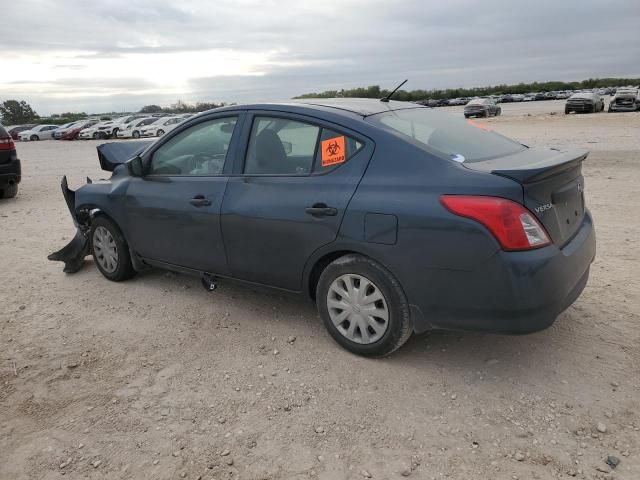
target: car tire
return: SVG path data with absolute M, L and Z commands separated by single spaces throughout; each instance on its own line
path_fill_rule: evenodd
M 160 136 L 164 135 L 165 132 L 163 130 L 159 129 L 156 134 L 157 136 L 158 137 L 162 137 Z
M 128 245 L 122 233 L 116 224 L 108 218 L 103 216 L 98 216 L 93 220 L 90 231 L 91 251 L 96 265 L 102 274 L 108 279 L 115 282 L 124 281 L 134 276 L 137 273 L 133 267 L 129 250 Z
M 18 184 L 8 184 L 1 188 L 0 190 L 0 198 L 8 199 L 9 198 L 13 198 L 17 195 L 18 191 Z
M 112 132 L 112 134 L 113 138 L 117 138 L 118 134 L 118 130 L 119 130 L 118 128 L 114 128 Z
M 565 107 L 565 114 L 570 114 L 570 112 L 569 108 Z
M 133 131 L 132 133 L 132 137 L 138 139 L 136 138 L 140 138 L 140 133 L 137 131 Z
M 39 139 L 38 135 L 31 135 L 30 140 L 33 141 L 38 141 Z
M 500 116 L 501 114 L 501 108 L 498 108 L 496 111 L 496 115 L 494 116 Z
M 320 276 L 316 289 L 316 302 L 321 319 L 334 340 L 345 349 L 355 354 L 368 357 L 383 357 L 390 354 L 402 346 L 409 338 L 413 331 L 408 301 L 397 279 L 384 267 L 370 258 L 356 254 L 349 254 L 337 259 L 327 266 Z M 361 312 L 365 309 L 376 312 L 365 319 Z M 360 298 L 357 291 L 361 288 L 365 289 L 365 299 Z M 346 310 L 329 306 L 334 305 L 345 305 Z M 375 299 L 368 302 L 364 301 L 368 296 Z M 347 292 L 351 292 L 353 298 L 348 298 Z M 365 325 L 365 331 L 361 330 L 361 325 Z M 338 292 L 343 292 L 345 296 L 340 296 Z
M 98 140 L 100 138 L 100 134 L 97 132 L 96 131 L 93 135 L 93 139 L 96 140 Z

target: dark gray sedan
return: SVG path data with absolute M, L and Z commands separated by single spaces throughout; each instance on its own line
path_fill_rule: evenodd
M 501 107 L 497 105 L 493 99 L 487 98 L 476 98 L 467 103 L 464 108 L 464 114 L 465 118 L 474 117 L 480 117 L 499 116 L 501 113 Z
M 591 216 L 584 203 L 584 180 L 580 168 L 588 152 L 529 148 L 478 125 L 429 108 L 400 102 L 357 99 L 311 100 L 293 103 L 234 106 L 209 111 L 189 119 L 156 142 L 109 143 L 98 147 L 101 168 L 113 172 L 111 180 L 90 183 L 73 192 L 63 178 L 63 192 L 78 231 L 72 242 L 49 258 L 65 262 L 65 272 L 77 272 L 90 252 L 103 275 L 111 281 L 123 281 L 148 268 L 156 267 L 199 276 L 207 290 L 214 290 L 218 279 L 233 279 L 304 295 L 314 300 L 329 333 L 343 347 L 360 355 L 384 356 L 401 346 L 414 333 L 434 329 L 455 329 L 527 334 L 547 327 L 578 298 L 586 284 L 595 251 L 595 234 Z

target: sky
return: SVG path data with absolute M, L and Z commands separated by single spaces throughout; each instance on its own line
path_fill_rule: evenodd
M 149 104 L 169 105 L 176 102 L 219 101 L 240 103 L 286 99 L 304 93 L 372 85 L 391 89 L 407 77 L 406 89 L 427 89 L 552 80 L 580 80 L 592 77 L 640 77 L 640 1 L 530 0 L 393 0 L 285 1 L 263 0 L 116 0 L 93 2 L 82 0 L 2 0 L 2 27 L 0 31 L 0 101 L 11 98 L 28 101 L 41 115 L 71 111 L 101 112 L 135 110 Z

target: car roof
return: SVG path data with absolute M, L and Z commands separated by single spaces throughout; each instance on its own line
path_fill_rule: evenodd
M 297 99 L 284 102 L 262 103 L 229 106 L 211 110 L 208 112 L 215 112 L 229 110 L 243 110 L 247 109 L 260 110 L 281 110 L 288 107 L 308 108 L 313 110 L 330 111 L 337 114 L 364 117 L 390 111 L 412 108 L 430 108 L 409 102 L 392 101 L 383 102 L 378 99 L 358 98 L 308 98 L 306 99 Z

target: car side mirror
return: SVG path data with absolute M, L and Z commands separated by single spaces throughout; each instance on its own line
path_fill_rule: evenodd
M 290 142 L 283 141 L 282 144 L 284 148 L 286 155 L 290 155 L 292 152 L 292 143 Z
M 144 172 L 142 160 L 140 156 L 136 156 L 128 162 L 129 173 L 134 177 L 142 177 Z

